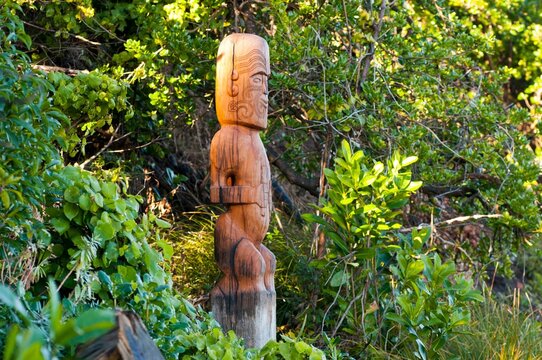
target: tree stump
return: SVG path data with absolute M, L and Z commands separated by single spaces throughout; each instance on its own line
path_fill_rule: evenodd
M 148 333 L 144 324 L 136 313 L 129 311 L 116 311 L 117 326 L 113 330 L 89 343 L 78 348 L 76 358 L 84 360 L 163 360 L 164 358 Z
M 223 276 L 211 292 L 211 304 L 214 315 L 225 331 L 234 330 L 237 335 L 245 339 L 247 346 L 259 348 L 276 336 L 276 296 L 274 286 L 275 257 L 262 243 L 268 229 L 272 209 L 270 169 L 264 146 L 258 133 L 267 127 L 267 81 L 270 71 L 268 45 L 261 37 L 249 34 L 231 34 L 221 42 L 218 53 L 216 83 L 216 111 L 221 128 L 212 139 L 210 154 L 211 202 L 225 204 L 228 210 L 217 219 L 215 231 L 215 257 Z

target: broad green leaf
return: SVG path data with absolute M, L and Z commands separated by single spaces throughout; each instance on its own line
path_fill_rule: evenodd
M 91 202 L 90 195 L 86 193 L 83 193 L 79 198 L 79 207 L 85 211 L 89 211 L 91 206 Z
M 364 247 L 366 248 L 361 248 L 356 250 L 356 258 L 359 259 L 371 259 L 375 257 L 376 253 L 376 249 L 372 247 Z
M 373 167 L 373 171 L 374 175 L 378 175 L 384 170 L 384 166 L 382 162 L 376 162 Z
M 279 352 L 284 359 L 291 359 L 292 357 L 291 352 L 291 348 L 289 344 L 284 342 L 282 342 L 278 344 Z
M 70 228 L 70 224 L 69 220 L 63 217 L 59 218 L 55 218 L 51 219 L 51 223 L 57 232 L 62 235 L 63 234 Z
M 405 278 L 408 279 L 414 278 L 424 270 L 424 264 L 421 260 L 417 260 L 412 262 L 408 263 L 406 270 Z
M 106 198 L 113 199 L 116 197 L 117 193 L 117 187 L 115 183 L 109 182 L 105 183 L 105 182 L 101 184 L 101 189 L 102 193 Z
M 366 173 L 365 173 L 361 181 L 360 186 L 362 187 L 366 187 L 371 185 L 376 181 L 377 177 L 377 175 L 372 175 L 372 174 L 368 172 Z
M 119 254 L 117 244 L 117 243 L 113 241 L 107 243 L 105 252 L 104 253 L 106 259 L 110 261 L 114 261 L 118 258 Z
M 116 233 L 114 228 L 112 224 L 100 220 L 94 230 L 93 234 L 96 239 L 100 241 L 106 241 L 112 239 L 115 235 Z
M 65 200 L 71 203 L 77 204 L 79 201 L 80 191 L 78 187 L 74 186 L 69 186 L 64 192 L 64 196 Z
M 344 205 L 348 205 L 352 203 L 352 202 L 358 198 L 355 197 L 347 197 L 349 198 L 345 198 L 340 201 L 341 204 Z
M 17 338 L 21 330 L 17 324 L 13 324 L 9 330 L 5 339 L 4 352 L 3 351 L 4 359 L 6 360 L 10 360 L 14 358 L 15 351 L 17 346 Z
M 385 316 L 385 318 L 389 320 L 404 326 L 408 325 L 408 324 L 399 314 L 393 313 L 386 313 Z
M 65 216 L 70 220 L 74 219 L 78 214 L 79 214 L 80 210 L 79 206 L 73 203 L 65 203 L 63 206 L 63 211 Z

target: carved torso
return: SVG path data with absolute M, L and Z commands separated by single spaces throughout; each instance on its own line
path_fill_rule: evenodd
M 271 190 L 269 165 L 263 144 L 260 139 L 258 130 L 240 126 L 226 125 L 213 138 L 211 149 L 211 157 L 215 159 L 212 164 L 211 171 L 211 202 L 229 205 L 229 212 L 233 214 L 243 212 L 243 221 L 238 224 L 250 237 L 256 243 L 260 244 L 268 228 L 271 209 Z

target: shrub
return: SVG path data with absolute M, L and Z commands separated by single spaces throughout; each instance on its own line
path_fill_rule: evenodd
M 396 152 L 385 166 L 380 162 L 373 162 L 360 151 L 353 152 L 347 142 L 343 141 L 340 155 L 335 160 L 335 168 L 324 170 L 329 183 L 328 198 L 318 208 L 326 217 L 306 213 L 303 218 L 321 225 L 324 232 L 331 241 L 326 257 L 313 263 L 329 275 L 323 287 L 326 296 L 323 300 L 327 308 L 322 318 L 323 330 L 330 331 L 332 337 L 339 333 L 344 340 L 349 336 L 364 340 L 352 349 L 362 355 L 365 349 L 377 346 L 390 350 L 402 346 L 402 342 L 409 338 L 417 347 L 413 355 L 423 359 L 434 357 L 450 337 L 461 331 L 461 327 L 469 324 L 470 316 L 466 304 L 471 301 L 483 301 L 482 297 L 473 288 L 472 281 L 455 276 L 455 265 L 450 262 L 442 262 L 440 256 L 425 245 L 430 234 L 429 228 L 421 231 L 412 230 L 411 234 L 403 235 L 396 233 L 401 226 L 395 220 L 403 206 L 407 204 L 409 196 L 421 186 L 420 182 L 411 181 L 411 172 L 405 168 L 416 161 L 416 157 L 403 157 Z

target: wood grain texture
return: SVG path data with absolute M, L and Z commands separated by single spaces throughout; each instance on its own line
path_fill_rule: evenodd
M 149 335 L 144 325 L 138 315 L 133 312 L 120 310 L 116 312 L 117 326 L 112 330 L 106 334 L 95 340 L 78 348 L 76 358 L 84 360 L 163 360 L 164 358 Z
M 261 324 L 255 327 L 249 323 L 263 321 L 262 314 L 266 313 L 267 328 L 273 328 L 273 335 L 269 335 L 270 331 L 265 329 L 266 337 L 274 337 L 275 300 L 274 275 L 276 264 L 274 256 L 262 243 L 268 228 L 272 209 L 270 168 L 265 149 L 258 133 L 267 127 L 267 79 L 270 74 L 269 65 L 269 53 L 267 43 L 258 36 L 246 34 L 232 34 L 224 39 L 219 48 L 217 63 L 216 94 L 216 109 L 221 128 L 212 139 L 210 155 L 211 202 L 225 204 L 228 210 L 217 219 L 215 231 L 215 258 L 223 275 L 211 293 L 211 301 L 216 318 L 226 330 L 234 329 L 251 346 L 255 346 L 253 333 Z

